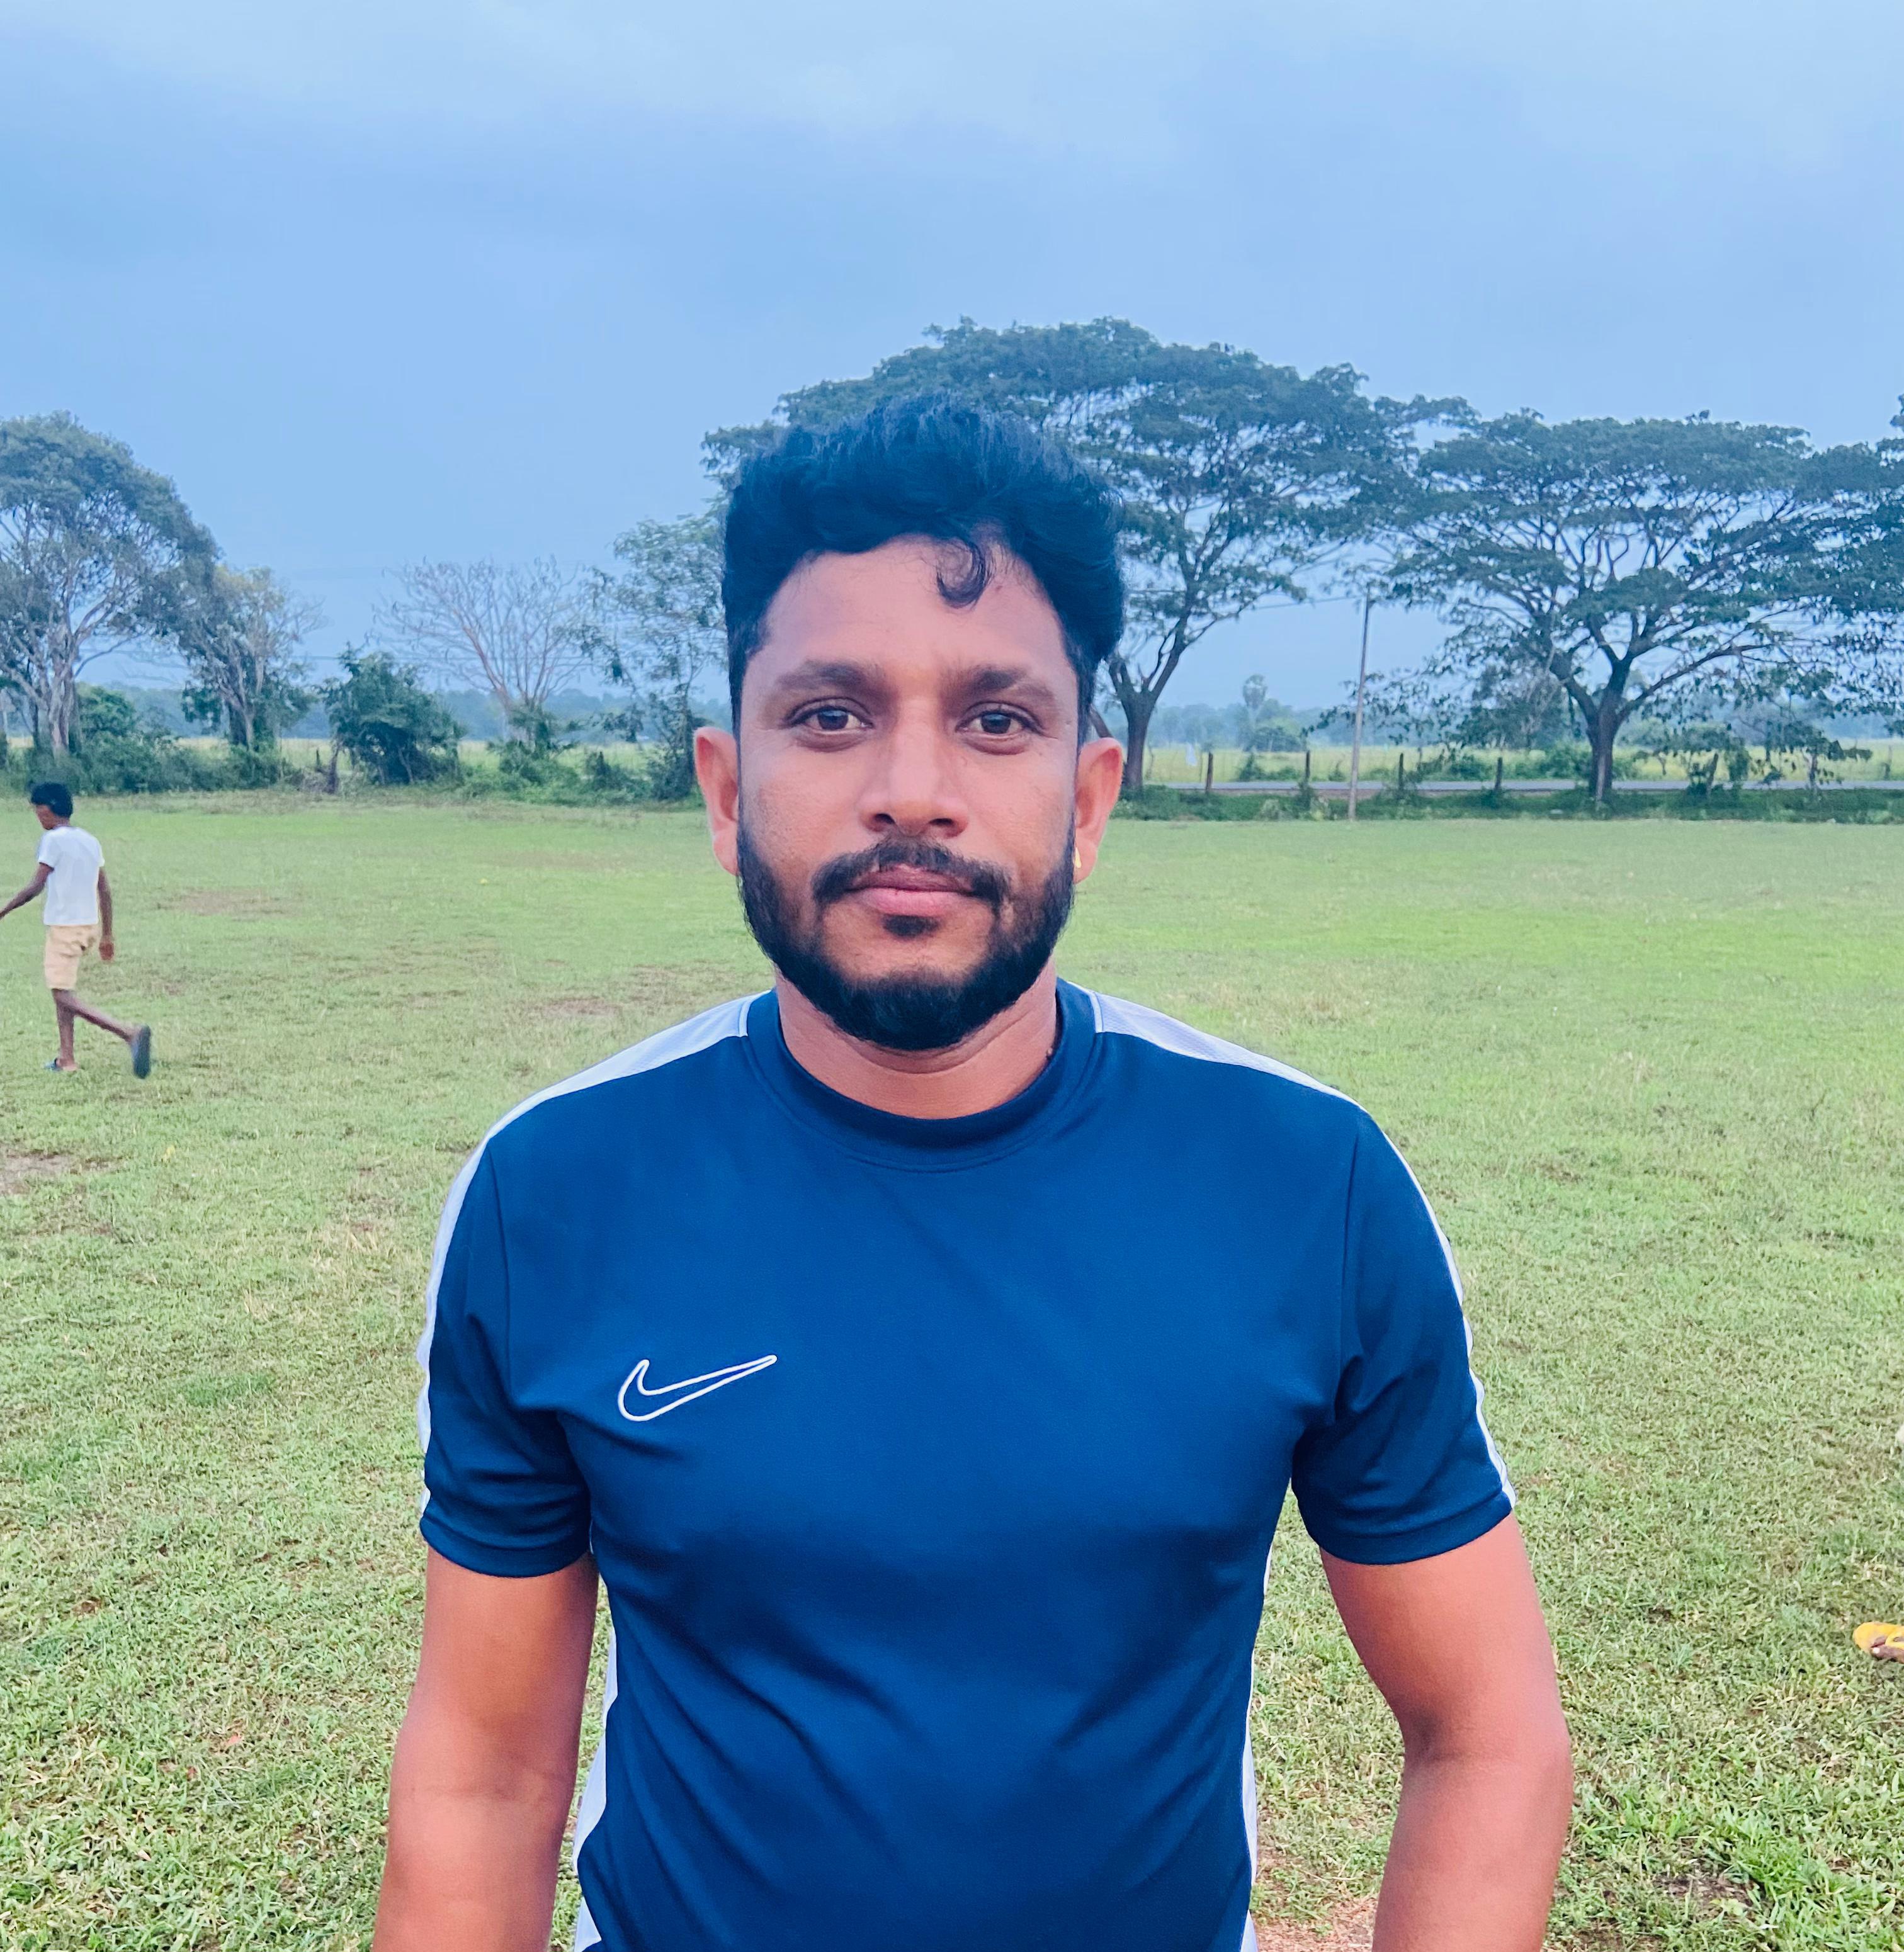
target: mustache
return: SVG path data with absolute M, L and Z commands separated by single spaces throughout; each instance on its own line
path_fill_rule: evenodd
M 844 897 L 865 877 L 885 869 L 909 868 L 942 877 L 961 892 L 984 901 L 996 910 L 1002 907 L 1012 893 L 1010 877 L 994 865 L 958 856 L 938 843 L 894 835 L 856 853 L 839 856 L 822 865 L 812 876 L 811 887 L 815 902 L 822 906 Z

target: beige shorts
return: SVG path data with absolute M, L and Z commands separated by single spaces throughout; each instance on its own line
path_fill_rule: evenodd
M 83 959 L 96 949 L 102 937 L 99 924 L 50 924 L 45 926 L 44 975 L 49 990 L 70 990 L 76 985 Z

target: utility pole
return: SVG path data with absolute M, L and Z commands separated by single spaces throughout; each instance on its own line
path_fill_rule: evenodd
M 1352 821 L 1356 818 L 1363 727 L 1370 624 L 1374 599 L 1371 593 L 1365 596 L 1362 624 L 1360 663 L 1356 692 L 1348 787 L 1348 818 Z

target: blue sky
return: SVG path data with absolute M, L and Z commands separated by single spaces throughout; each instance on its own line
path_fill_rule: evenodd
M 268 562 L 327 607 L 327 648 L 361 630 L 385 568 L 418 555 L 602 558 L 619 529 L 695 505 L 703 430 L 764 414 L 784 388 L 865 368 L 932 322 L 1129 316 L 1172 338 L 1227 340 L 1300 367 L 1348 360 L 1385 393 L 1462 392 L 1484 408 L 1620 415 L 1695 411 L 1802 425 L 1826 440 L 1877 436 L 1904 389 L 1904 139 L 1893 108 L 1904 11 L 1890 5 L 1605 0 L 1587 11 L 1483 0 L 1313 0 L 1304 5 L 1005 0 L 903 11 L 853 0 L 655 10 L 584 0 L 284 0 L 268 9 L 214 0 L 0 0 L 0 62 L 9 108 L 0 130 L 0 414 L 67 408 L 172 476 L 235 562 Z M 1267 615 L 1209 643 L 1173 695 L 1222 700 L 1254 669 L 1293 702 L 1332 697 L 1354 661 L 1354 619 L 1345 606 Z M 1378 619 L 1392 662 L 1426 627 Z

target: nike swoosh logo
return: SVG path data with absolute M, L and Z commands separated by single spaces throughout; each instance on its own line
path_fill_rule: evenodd
M 633 1423 L 650 1422 L 683 1405 L 766 1369 L 777 1362 L 777 1356 L 769 1356 L 651 1390 L 647 1384 L 649 1359 L 644 1359 L 634 1366 L 618 1393 L 617 1403 L 621 1416 Z M 640 1411 L 629 1408 L 629 1397 L 631 1389 L 638 1400 L 655 1406 Z

